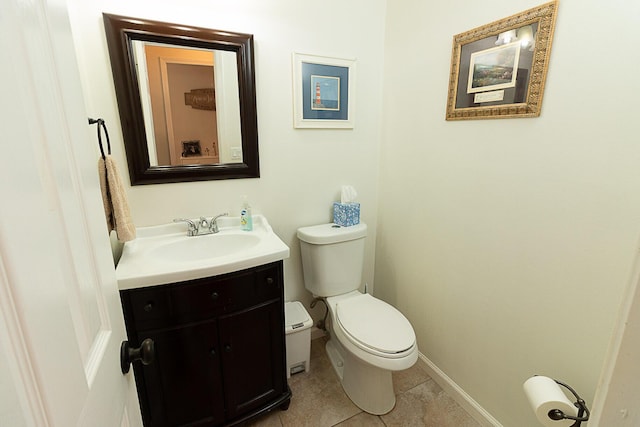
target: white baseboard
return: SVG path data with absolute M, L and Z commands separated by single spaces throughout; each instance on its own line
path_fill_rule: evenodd
M 420 365 L 439 386 L 479 423 L 483 426 L 488 427 L 503 427 L 501 423 L 496 420 L 493 416 L 480 405 L 458 385 L 423 354 L 419 352 L 419 357 L 418 362 Z

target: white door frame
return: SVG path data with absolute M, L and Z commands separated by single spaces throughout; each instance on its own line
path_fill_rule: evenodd
M 628 288 L 623 296 L 617 323 L 602 370 L 598 388 L 594 400 L 589 426 L 616 427 L 636 427 L 640 425 L 640 374 L 640 253 L 637 253 L 632 274 L 630 278 Z

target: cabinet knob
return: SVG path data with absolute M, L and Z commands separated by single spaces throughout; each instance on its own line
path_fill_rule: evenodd
M 271 277 L 267 277 L 266 281 L 267 285 L 272 285 L 274 283 L 274 279 Z
M 146 312 L 151 312 L 154 306 L 152 301 L 149 301 L 144 305 L 143 310 Z
M 219 296 L 218 292 L 215 291 L 211 293 L 211 299 L 215 301 L 216 300 L 220 297 Z
M 120 354 L 121 370 L 124 375 L 129 372 L 131 363 L 139 360 L 144 365 L 148 365 L 153 362 L 155 355 L 155 345 L 153 340 L 147 337 L 141 344 L 139 348 L 130 348 L 128 341 L 123 341 L 121 345 Z
M 210 350 L 210 354 L 213 358 L 214 357 L 216 356 L 216 352 L 215 348 L 211 348 Z
M 230 353 L 232 350 L 232 348 L 230 344 L 226 344 L 224 348 L 225 352 Z

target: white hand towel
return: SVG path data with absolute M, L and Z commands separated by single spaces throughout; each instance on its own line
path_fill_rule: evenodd
M 129 207 L 124 188 L 114 161 L 110 154 L 104 157 L 99 159 L 99 174 L 104 208 L 109 232 L 115 229 L 118 240 L 125 242 L 135 239 L 136 235 L 136 230 L 131 218 Z

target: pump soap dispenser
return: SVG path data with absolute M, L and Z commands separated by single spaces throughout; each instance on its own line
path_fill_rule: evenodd
M 243 200 L 242 207 L 240 215 L 241 229 L 245 231 L 250 231 L 253 229 L 252 218 L 251 208 L 247 200 L 246 196 L 243 196 Z

